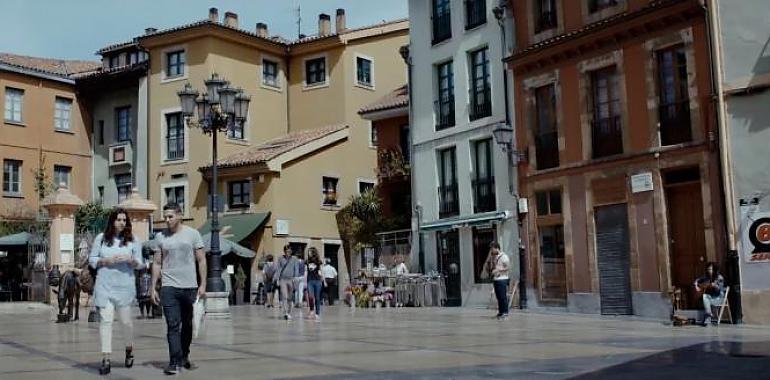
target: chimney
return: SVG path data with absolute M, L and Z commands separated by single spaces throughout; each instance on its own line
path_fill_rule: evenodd
M 261 22 L 256 24 L 256 35 L 259 37 L 264 38 L 268 38 L 268 28 L 267 24 Z
M 209 9 L 209 21 L 214 23 L 218 23 L 219 22 L 218 9 L 214 7 L 213 7 Z
M 331 35 L 330 16 L 327 14 L 323 14 L 323 13 L 319 15 L 319 30 L 318 34 L 321 36 Z
M 153 27 L 149 27 L 145 29 L 145 35 L 148 35 L 156 32 L 157 30 L 157 29 Z
M 336 33 L 339 34 L 345 30 L 346 28 L 346 21 L 345 10 L 340 8 L 336 10 Z
M 224 19 L 224 24 L 227 26 L 234 28 L 238 28 L 238 17 L 236 13 L 227 11 L 225 14 Z

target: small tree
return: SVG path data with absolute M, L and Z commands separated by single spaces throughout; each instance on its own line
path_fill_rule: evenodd
M 88 202 L 78 208 L 75 218 L 76 222 L 76 229 L 77 233 L 83 233 L 89 231 L 96 233 L 103 231 L 111 209 L 104 209 L 101 204 L 96 202 Z

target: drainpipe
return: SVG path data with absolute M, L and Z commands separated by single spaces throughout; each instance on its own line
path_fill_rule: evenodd
M 720 37 L 719 9 L 716 0 L 704 0 L 701 6 L 707 13 L 707 34 L 711 59 L 710 68 L 713 92 L 712 99 L 716 101 L 717 123 L 717 130 L 719 141 L 719 155 L 721 167 L 721 173 L 720 180 L 724 195 L 725 221 L 728 244 L 727 261 L 727 266 L 732 282 L 731 300 L 735 305 L 731 305 L 737 323 L 742 322 L 741 293 L 741 281 L 739 259 L 737 248 L 737 220 L 734 199 L 734 182 L 730 135 L 727 126 L 726 106 L 723 85 L 724 81 L 721 44 Z

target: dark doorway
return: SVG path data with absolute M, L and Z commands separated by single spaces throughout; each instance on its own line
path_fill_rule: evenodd
M 496 230 L 492 227 L 473 227 L 473 234 L 474 260 L 474 277 L 475 283 L 492 283 L 492 278 L 482 279 L 481 274 L 484 268 L 485 263 L 489 254 L 489 244 L 494 241 L 496 241 Z
M 338 276 L 335 282 L 329 286 L 329 291 L 332 295 L 332 299 L 336 302 L 339 296 L 339 288 L 338 284 L 339 276 L 339 257 L 338 257 L 340 245 L 336 244 L 324 244 L 324 250 L 323 254 L 325 259 L 328 259 L 331 266 L 334 267 L 338 274 Z
M 438 256 L 439 272 L 446 278 L 446 302 L 444 306 L 462 306 L 461 281 L 460 252 L 459 247 L 459 234 L 457 230 L 437 233 Z
M 540 253 L 541 263 L 540 268 L 541 300 L 543 304 L 557 306 L 566 306 L 567 302 L 566 274 L 565 255 L 564 231 L 564 227 L 561 225 L 538 226 L 539 233 Z
M 626 203 L 616 205 L 595 207 L 596 240 L 600 287 L 601 313 L 609 315 L 633 315 L 630 281 L 630 269 L 629 238 L 627 208 Z

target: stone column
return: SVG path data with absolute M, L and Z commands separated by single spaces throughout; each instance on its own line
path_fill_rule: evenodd
M 46 197 L 42 203 L 48 212 L 50 219 L 50 240 L 49 249 L 50 265 L 59 265 L 59 270 L 63 273 L 67 270 L 74 268 L 75 262 L 75 246 L 74 242 L 75 230 L 75 214 L 78 208 L 84 204 L 80 198 L 70 192 L 66 185 L 63 182 L 56 191 Z
M 133 187 L 132 192 L 128 199 L 119 204 L 118 207 L 125 209 L 127 212 L 132 225 L 132 231 L 134 238 L 140 242 L 147 242 L 150 238 L 150 217 L 158 208 L 154 203 L 140 196 L 139 191 L 137 187 Z

